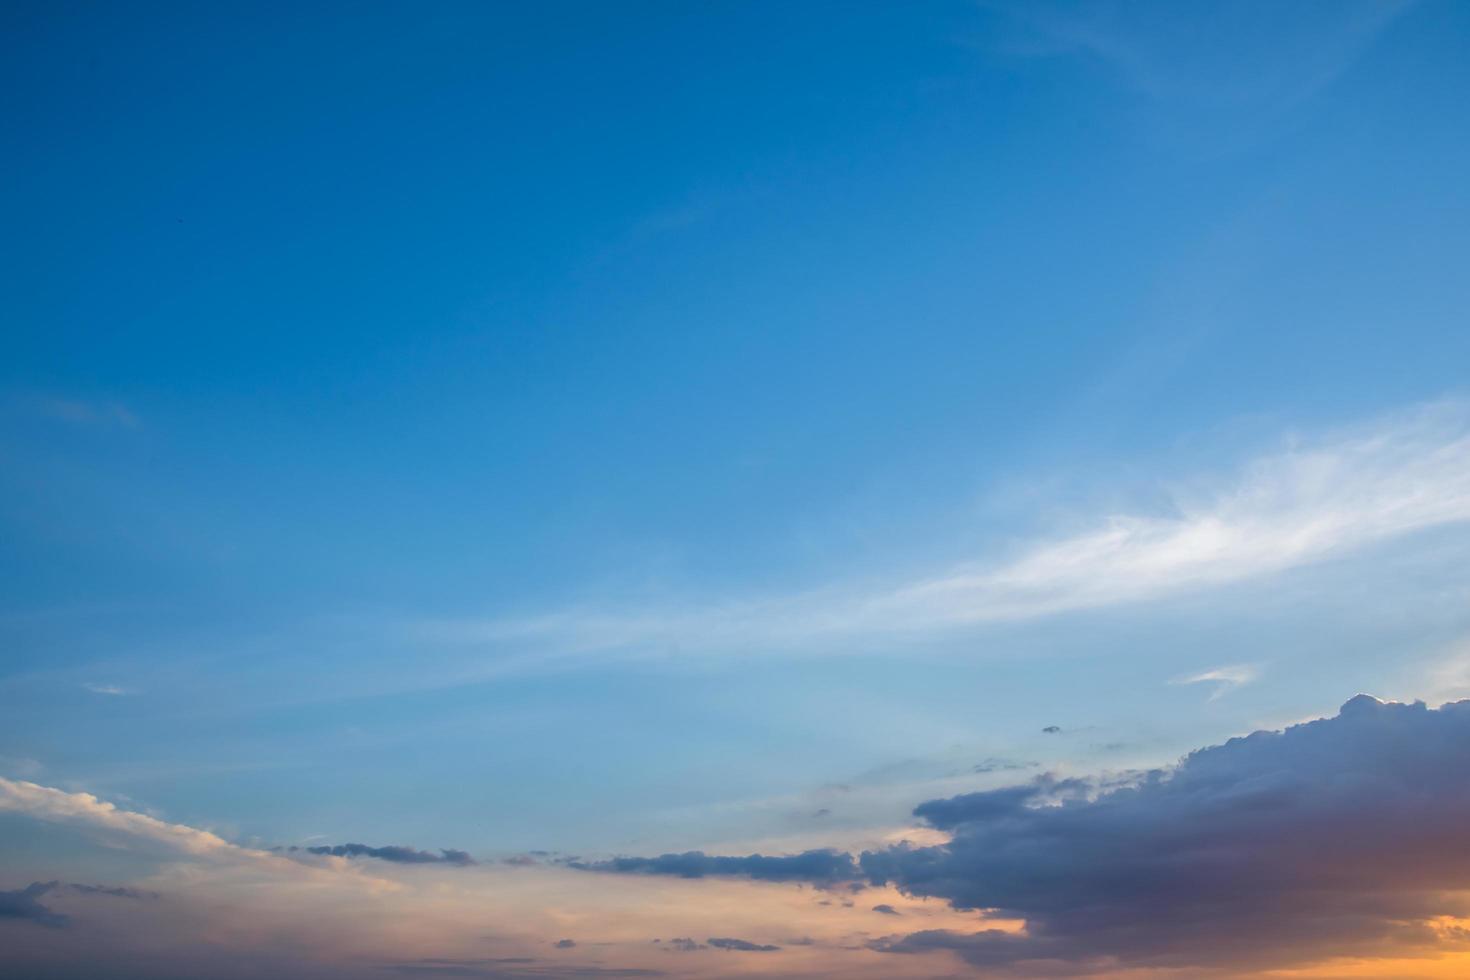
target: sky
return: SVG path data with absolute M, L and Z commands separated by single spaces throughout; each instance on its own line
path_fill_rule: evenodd
M 1 973 L 35 978 L 660 977 L 1452 977 L 1470 968 L 1470 671 L 1470 6 L 1453 1 L 1201 2 L 98 4 L 14 1 L 0 18 L 0 923 Z

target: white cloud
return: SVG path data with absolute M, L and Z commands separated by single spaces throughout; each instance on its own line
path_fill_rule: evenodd
M 235 860 L 272 862 L 286 860 L 266 852 L 239 847 L 208 831 L 179 824 L 172 824 L 142 813 L 121 809 L 88 793 L 73 793 L 29 782 L 0 777 L 0 811 L 19 813 L 45 822 L 83 824 L 122 836 L 165 845 L 168 849 L 196 857 L 222 857 Z
M 87 683 L 82 686 L 87 690 L 93 693 L 110 696 L 130 696 L 137 693 L 136 691 L 113 684 L 91 683 Z
M 884 587 L 831 586 L 793 595 L 684 608 L 611 611 L 583 608 L 518 619 L 440 620 L 418 625 L 419 632 L 441 640 L 516 646 L 532 657 L 618 650 L 626 652 L 779 648 L 859 637 L 926 633 L 1150 601 L 1273 575 L 1417 532 L 1470 521 L 1470 414 L 1461 403 L 1441 403 L 1313 440 L 1293 439 L 1204 488 L 1172 493 L 1172 506 L 1159 512 L 1108 514 L 1080 533 L 1027 543 L 1007 557 L 980 558 Z
M 1213 701 L 1235 689 L 1259 678 L 1259 669 L 1253 665 L 1241 664 L 1219 667 L 1192 675 L 1176 678 L 1170 683 L 1181 685 L 1204 683 L 1214 684 L 1214 688 L 1209 696 L 1208 700 Z
M 43 414 L 55 419 L 81 426 L 135 428 L 141 427 L 141 421 L 136 413 L 126 405 L 115 401 L 88 401 L 75 399 L 47 397 L 36 400 L 35 405 Z

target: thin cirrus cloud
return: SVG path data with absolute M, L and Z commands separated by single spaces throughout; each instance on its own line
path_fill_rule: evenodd
M 900 844 L 857 856 L 852 877 L 860 884 L 891 887 L 977 913 L 977 931 L 927 930 L 870 940 L 869 949 L 890 954 L 952 953 L 980 970 L 1031 975 L 1076 975 L 1101 969 L 1266 970 L 1341 956 L 1431 955 L 1470 948 L 1470 934 L 1461 923 L 1470 913 L 1470 854 L 1463 846 L 1470 805 L 1464 761 L 1470 754 L 1470 700 L 1432 709 L 1423 704 L 1386 703 L 1360 694 L 1334 717 L 1236 739 L 1192 753 L 1173 769 L 1143 772 L 1121 785 L 1045 775 L 1017 786 L 928 801 L 914 815 L 950 840 L 930 846 Z M 738 875 L 743 860 L 704 856 L 708 866 Z M 603 864 L 593 871 L 650 873 L 648 866 Z M 984 928 L 996 918 L 1025 921 L 1023 930 Z
M 619 612 L 581 608 L 522 618 L 428 621 L 415 626 L 416 634 L 443 641 L 516 645 L 546 655 L 661 649 L 793 648 L 859 636 L 918 635 L 1150 601 L 1266 577 L 1427 529 L 1470 521 L 1470 412 L 1463 403 L 1445 401 L 1254 458 L 1214 488 L 1176 494 L 1168 512 L 1114 514 L 1079 533 L 1023 545 L 1010 558 L 976 559 L 877 588 L 834 585 L 793 595 L 680 608 Z
M 87 683 L 82 686 L 90 692 L 101 695 L 119 697 L 131 696 L 137 693 L 134 689 L 126 688 L 118 685 L 106 683 Z
M 375 847 L 357 843 L 347 843 L 339 845 L 322 845 L 299 848 L 294 846 L 286 849 L 290 852 L 303 851 L 312 855 L 343 857 L 363 857 L 404 864 L 444 864 L 462 867 L 472 866 L 479 863 L 465 851 L 453 849 L 441 849 L 437 854 L 401 845 Z
M 858 869 L 848 854 L 829 849 L 816 849 L 794 855 L 770 856 L 755 854 L 744 856 L 712 856 L 699 851 L 665 854 L 654 857 L 618 857 L 603 861 L 568 860 L 565 865 L 577 870 L 625 874 L 664 875 L 691 879 L 709 877 L 735 877 L 774 882 L 800 881 L 821 884 L 853 880 Z
M 1248 664 L 1240 664 L 1220 667 L 1173 679 L 1172 684 L 1182 685 L 1208 684 L 1213 688 L 1207 700 L 1214 701 L 1240 687 L 1255 681 L 1260 675 L 1259 667 Z

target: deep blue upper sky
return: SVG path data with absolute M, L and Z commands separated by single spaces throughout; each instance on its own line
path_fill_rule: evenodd
M 810 641 L 893 584 L 1006 565 L 1109 517 L 1174 518 L 1177 494 L 1228 501 L 1269 458 L 1298 437 L 1334 452 L 1361 431 L 1438 443 L 1397 414 L 1462 395 L 1470 362 L 1470 7 L 1458 2 L 1088 6 L 1002 4 L 7 4 L 1 23 L 0 756 L 60 784 L 113 792 L 277 843 L 317 833 L 459 846 L 609 848 L 644 832 L 674 843 L 737 835 L 698 808 L 819 791 L 842 780 L 940 777 L 972 755 L 1054 753 L 1081 765 L 1100 752 L 1164 758 L 1181 746 L 1332 707 L 1361 685 L 1421 694 L 1384 653 L 1429 659 L 1467 626 L 1447 533 L 1407 552 L 1396 537 L 1446 519 L 1425 517 L 1350 541 L 1380 549 L 1360 562 L 1330 548 L 1158 604 L 1150 588 L 930 635 L 908 619 Z M 1222 665 L 1254 664 L 1260 679 L 1212 702 L 1205 687 L 1168 683 Z M 1043 724 L 1098 727 L 1065 749 L 1034 737 Z M 1329 480 L 1356 507 L 1353 451 Z M 426 811 L 393 808 L 406 797 L 453 800 Z M 1300 603 L 1270 602 L 1294 574 Z M 1375 455 L 1367 483 L 1400 467 Z

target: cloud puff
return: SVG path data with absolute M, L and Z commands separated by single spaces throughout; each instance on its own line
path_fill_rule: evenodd
M 930 847 L 899 846 L 861 855 L 861 868 L 873 883 L 894 885 L 912 895 L 943 898 L 959 909 L 989 909 L 1027 922 L 1024 934 L 987 931 L 968 935 L 931 931 L 877 944 L 891 953 L 949 948 L 975 965 L 996 966 L 1035 960 L 1080 965 L 1105 959 L 1136 966 L 1195 968 L 1226 964 L 1266 966 L 1336 955 L 1374 955 L 1466 940 L 1465 934 L 1433 924 L 1434 917 L 1469 914 L 1470 863 L 1470 701 L 1430 710 L 1423 704 L 1386 704 L 1361 695 L 1348 702 L 1336 717 L 1238 739 L 1193 753 L 1174 770 L 1147 772 L 1132 786 L 1101 792 L 1088 783 L 1044 777 L 1027 785 L 924 803 L 915 813 L 954 837 L 946 844 Z
M 758 944 L 736 938 L 710 938 L 705 941 L 710 947 L 723 950 L 745 952 L 770 952 L 779 951 L 781 947 L 773 945 Z
M 7 891 L 0 891 L 0 919 L 16 919 L 28 921 L 47 927 L 58 928 L 66 925 L 69 921 L 67 917 L 51 910 L 40 901 L 41 897 L 58 887 L 58 881 L 34 882 L 22 889 Z
M 68 916 L 54 911 L 40 901 L 43 896 L 63 888 L 86 894 L 134 899 L 157 898 L 157 893 L 143 892 L 131 888 L 69 883 L 62 883 L 54 880 L 46 882 L 34 882 L 22 889 L 6 891 L 0 889 L 0 919 L 16 919 L 28 921 L 47 927 L 58 928 L 68 925 L 70 921 Z
M 92 693 L 109 696 L 130 696 L 138 693 L 132 689 L 109 683 L 87 683 L 82 686 Z
M 831 849 L 816 849 L 789 856 L 768 856 L 754 854 L 742 857 L 707 855 L 700 851 L 664 854 L 656 857 L 621 857 L 595 862 L 569 861 L 567 866 L 580 870 L 622 874 L 666 875 L 687 878 L 718 877 L 740 877 L 766 881 L 806 881 L 820 883 L 850 880 L 857 876 L 858 870 L 851 855 Z
M 396 863 L 415 864 L 448 864 L 456 866 L 469 866 L 478 864 L 466 851 L 441 848 L 438 854 L 417 850 L 408 846 L 394 845 L 374 847 L 358 843 L 347 843 L 339 845 L 310 846 L 305 848 L 291 847 L 287 849 L 292 852 L 300 850 L 316 855 L 354 858 L 367 857 Z

